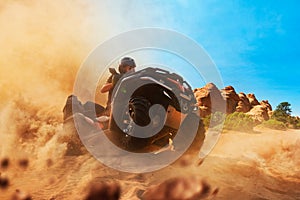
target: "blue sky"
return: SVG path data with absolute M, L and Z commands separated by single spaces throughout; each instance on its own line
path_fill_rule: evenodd
M 287 101 L 291 103 L 292 115 L 300 115 L 300 103 L 297 102 L 300 98 L 300 86 L 299 82 L 300 72 L 300 33 L 299 26 L 300 16 L 297 1 L 223 1 L 219 0 L 203 1 L 198 0 L 158 1 L 136 1 L 115 1 L 115 7 L 111 2 L 106 2 L 105 5 L 114 18 L 117 26 L 115 33 L 126 31 L 133 28 L 152 27 L 157 27 L 171 29 L 186 35 L 194 40 L 198 43 L 205 49 L 217 66 L 223 79 L 224 85 L 232 85 L 236 90 L 236 92 L 254 93 L 259 101 L 264 100 L 269 100 L 274 109 L 280 102 Z

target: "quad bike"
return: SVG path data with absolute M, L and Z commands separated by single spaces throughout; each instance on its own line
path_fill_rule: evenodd
M 179 129 L 183 132 L 180 139 L 185 140 L 184 134 L 191 132 L 196 131 L 196 138 L 200 138 L 200 144 L 204 139 L 204 130 L 202 122 L 199 116 L 199 111 L 193 91 L 188 83 L 179 75 L 157 68 L 146 68 L 136 72 L 128 73 L 119 80 L 114 89 L 112 96 L 111 112 L 108 121 L 105 122 L 97 120 L 104 109 L 102 106 L 88 102 L 82 105 L 77 98 L 71 95 L 68 99 L 72 102 L 72 113 L 66 104 L 64 111 L 64 116 L 65 124 L 72 120 L 73 117 L 81 118 L 86 127 L 85 131 L 97 131 L 104 133 L 110 141 L 119 147 L 125 150 L 135 152 L 147 152 L 160 149 L 168 145 L 176 135 Z M 92 110 L 84 107 L 90 108 L 94 106 L 93 112 L 89 112 Z

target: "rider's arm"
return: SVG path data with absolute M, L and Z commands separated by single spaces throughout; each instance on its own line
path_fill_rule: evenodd
M 113 75 L 109 76 L 109 77 L 106 82 L 102 87 L 100 90 L 101 93 L 105 93 L 112 89 L 113 85 Z
M 101 93 L 105 93 L 112 89 L 113 85 L 113 83 L 107 83 L 103 85 L 100 91 Z

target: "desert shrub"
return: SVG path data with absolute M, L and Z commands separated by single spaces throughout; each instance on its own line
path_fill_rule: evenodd
M 280 121 L 274 119 L 270 119 L 268 120 L 263 122 L 261 125 L 263 127 L 274 129 L 279 130 L 285 130 L 287 129 L 286 124 Z
M 300 129 L 300 122 L 296 124 L 295 127 L 296 129 Z
M 220 130 L 221 130 L 223 122 L 223 129 L 226 130 L 233 130 L 249 132 L 253 131 L 253 127 L 257 125 L 251 117 L 252 116 L 247 115 L 244 113 L 239 112 L 235 112 L 231 114 L 226 115 L 226 114 L 220 112 L 216 112 L 202 119 L 205 126 L 206 130 L 209 127 L 213 129 Z
M 249 132 L 253 131 L 253 127 L 257 125 L 251 117 L 251 116 L 244 114 L 246 113 L 239 112 L 235 112 L 231 114 L 228 114 L 227 116 L 224 125 L 224 129 L 227 130 L 233 130 Z
M 299 117 L 291 116 L 289 116 L 288 121 L 289 126 L 290 128 L 299 129 L 300 127 L 300 121 Z

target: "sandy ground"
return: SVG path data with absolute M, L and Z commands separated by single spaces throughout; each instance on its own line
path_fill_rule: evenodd
M 21 156 L 10 157 L 8 167 L 1 169 L 1 177 L 7 177 L 9 181 L 8 187 L 0 190 L 0 199 L 10 199 L 17 189 L 29 194 L 35 199 L 82 199 L 86 196 L 88 189 L 91 184 L 99 182 L 118 183 L 121 187 L 121 199 L 139 199 L 138 194 L 146 190 L 151 186 L 158 184 L 172 177 L 184 177 L 195 176 L 200 177 L 211 185 L 211 188 L 219 191 L 214 199 L 300 199 L 300 130 L 276 131 L 269 129 L 260 129 L 251 134 L 231 131 L 222 134 L 217 144 L 213 150 L 200 166 L 198 161 L 197 151 L 185 155 L 171 165 L 158 171 L 141 174 L 134 174 L 122 172 L 106 167 L 88 153 L 78 156 L 60 156 L 59 144 L 54 142 L 48 146 L 48 152 L 52 152 L 46 157 L 40 157 L 32 156 L 28 158 L 28 165 L 20 165 Z M 32 151 L 45 151 L 45 147 L 40 149 L 37 148 Z

